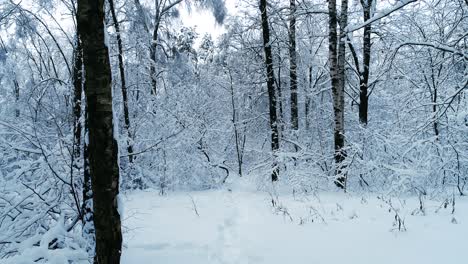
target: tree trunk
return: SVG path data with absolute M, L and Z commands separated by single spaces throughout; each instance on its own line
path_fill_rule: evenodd
M 285 136 L 284 135 L 285 127 L 283 107 L 282 85 L 281 72 L 281 66 L 278 67 L 277 77 L 275 80 L 275 84 L 277 95 L 276 99 L 277 97 L 276 103 L 277 101 L 278 117 L 277 121 L 278 125 L 278 133 L 279 137 Z M 281 49 L 279 43 L 278 46 L 278 63 L 281 64 L 281 53 L 280 55 Z
M 369 24 L 364 27 L 363 42 L 363 68 L 360 78 L 360 92 L 359 115 L 359 119 L 362 125 L 366 126 L 368 123 L 368 87 L 370 68 L 371 44 L 371 24 Z M 372 0 L 361 0 L 361 4 L 363 8 L 363 12 L 364 22 L 365 22 L 371 18 L 371 12 Z
M 440 135 L 439 128 L 437 118 L 437 106 L 438 92 L 438 88 L 436 87 L 434 87 L 434 92 L 432 97 L 432 101 L 433 105 L 432 107 L 434 122 L 433 120 L 433 125 L 434 133 L 436 137 L 437 140 L 439 140 L 439 133 Z
M 81 100 L 83 89 L 83 74 L 82 70 L 83 64 L 82 59 L 82 49 L 80 41 L 77 35 L 77 37 L 74 52 L 74 59 L 73 76 L 74 96 L 73 103 L 74 125 L 74 154 L 75 158 L 79 158 L 81 155 L 80 149 L 81 151 L 81 123 L 80 121 L 82 113 L 81 108 Z
M 277 152 L 279 148 L 278 123 L 276 108 L 277 101 L 275 91 L 275 84 L 273 67 L 272 52 L 271 48 L 269 27 L 267 11 L 267 0 L 260 0 L 260 4 L 259 6 L 261 14 L 262 30 L 264 46 L 267 81 L 267 85 L 269 100 L 269 114 L 271 134 L 271 146 L 274 157 L 273 170 L 271 176 L 272 181 L 277 181 L 278 179 L 279 170 L 276 159 Z
M 295 15 L 296 11 L 296 0 L 290 0 L 290 8 L 289 41 L 290 68 L 290 81 L 291 103 L 291 126 L 293 130 L 298 130 L 299 126 L 298 115 L 298 105 L 297 82 L 297 65 L 296 42 L 296 19 Z
M 232 120 L 234 131 L 234 137 L 236 145 L 236 149 L 238 165 L 238 173 L 240 177 L 242 177 L 243 155 L 243 148 L 241 145 L 240 132 L 238 128 L 238 119 L 236 107 L 235 102 L 234 83 L 233 80 L 230 70 L 228 72 L 230 80 L 231 103 L 232 109 Z
M 311 103 L 312 83 L 312 67 L 310 64 L 308 67 L 308 84 L 307 88 L 305 95 L 305 127 L 306 131 L 309 131 L 310 127 L 310 113 Z
M 122 244 L 121 223 L 117 200 L 119 188 L 118 145 L 114 137 L 113 122 L 111 72 L 107 46 L 105 44 L 104 9 L 104 0 L 78 0 L 77 21 L 78 31 L 82 42 L 86 85 L 85 91 L 89 126 L 89 163 L 92 186 L 95 231 L 96 237 L 96 253 L 94 262 L 101 264 L 116 264 L 120 263 L 121 248 Z
M 82 218 L 82 235 L 88 243 L 86 251 L 94 255 L 95 237 L 92 204 L 92 198 L 91 181 L 89 167 L 89 154 L 87 140 L 82 140 L 82 125 L 81 121 L 82 115 L 85 116 L 84 133 L 86 139 L 88 135 L 88 121 L 86 115 L 86 105 L 82 100 L 83 89 L 85 88 L 83 78 L 83 52 L 81 42 L 77 35 L 73 57 L 74 62 L 73 69 L 73 75 L 72 77 L 74 89 L 73 109 L 74 119 L 74 137 L 73 156 L 72 160 L 75 168 L 79 171 L 80 167 L 79 162 L 81 159 L 81 143 L 84 142 L 83 153 L 83 173 L 81 214 Z M 82 111 L 83 102 L 85 107 L 84 111 Z
M 158 94 L 157 93 L 157 76 L 156 69 L 157 57 L 156 59 L 157 53 L 157 48 L 158 34 L 160 23 L 160 15 L 161 9 L 160 5 L 159 0 L 155 0 L 155 9 L 156 7 L 155 16 L 154 27 L 151 46 L 150 47 L 150 55 L 151 59 L 150 72 L 152 87 L 151 93 L 154 95 Z
M 136 9 L 137 15 L 136 19 L 139 20 L 140 24 L 142 24 L 144 29 L 147 33 L 151 32 L 149 30 L 148 24 L 146 19 L 146 15 L 141 4 L 139 0 L 134 0 L 135 7 Z
M 132 156 L 133 151 L 132 140 L 133 139 L 131 131 L 128 102 L 128 98 L 127 91 L 125 74 L 123 56 L 123 48 L 121 36 L 119 23 L 115 11 L 114 4 L 114 0 L 109 0 L 109 7 L 111 12 L 115 30 L 116 31 L 116 35 L 118 47 L 118 53 L 119 69 L 121 80 L 121 90 L 123 103 L 124 121 L 124 126 L 128 136 L 127 143 L 127 148 L 129 160 L 131 164 L 133 161 L 133 154 Z
M 347 0 L 342 0 L 341 13 L 339 24 L 340 24 L 341 32 L 339 36 L 337 33 L 337 19 L 336 0 L 329 0 L 329 52 L 330 70 L 332 89 L 333 100 L 334 120 L 335 124 L 334 133 L 334 155 L 336 170 L 335 172 L 336 176 L 335 184 L 341 188 L 345 188 L 345 177 L 343 174 L 343 168 L 342 164 L 346 156 L 344 149 L 344 99 L 345 73 L 344 69 L 345 61 L 345 42 L 343 38 L 345 33 L 343 31 L 347 23 Z
M 17 79 L 15 78 L 13 82 L 14 82 L 14 86 L 15 102 L 15 116 L 17 119 L 20 115 L 19 98 L 20 100 L 20 88 Z
M 94 253 L 96 241 L 95 236 L 94 218 L 93 209 L 93 197 L 91 176 L 90 172 L 89 153 L 88 140 L 85 140 L 83 148 L 83 191 L 82 195 L 83 197 L 82 211 L 83 221 L 83 235 L 85 239 L 88 243 L 88 247 L 85 249 L 89 252 L 93 252 Z M 89 122 L 86 112 L 87 114 L 86 104 L 85 107 L 85 114 L 84 135 L 86 139 L 89 139 Z

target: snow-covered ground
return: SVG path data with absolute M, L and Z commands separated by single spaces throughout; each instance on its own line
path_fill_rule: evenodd
M 272 197 L 269 193 L 237 188 L 210 191 L 170 193 L 162 197 L 155 191 L 136 192 L 126 196 L 124 204 L 124 248 L 122 258 L 122 264 L 146 263 L 189 264 L 230 263 L 235 264 L 251 263 L 286 264 L 331 264 L 335 263 L 378 264 L 412 263 L 437 264 L 468 263 L 468 256 L 465 251 L 468 234 L 468 200 L 457 196 L 454 214 L 452 202 L 438 201 L 423 199 L 423 211 L 418 198 L 397 199 L 373 195 L 361 196 L 338 193 L 295 195 L 284 191 L 274 199 L 276 206 L 272 207 Z M 399 231 L 398 216 L 403 222 Z

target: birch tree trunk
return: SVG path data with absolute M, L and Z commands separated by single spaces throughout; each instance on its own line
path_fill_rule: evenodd
M 343 174 L 343 166 L 342 164 L 346 156 L 344 149 L 344 98 L 345 76 L 345 38 L 345 33 L 343 30 L 347 24 L 347 0 L 342 0 L 341 7 L 341 14 L 339 22 L 340 28 L 340 34 L 337 33 L 337 26 L 338 22 L 337 17 L 337 13 L 336 0 L 329 0 L 329 52 L 330 70 L 332 89 L 333 100 L 334 120 L 335 125 L 334 132 L 334 147 L 335 171 L 336 178 L 334 183 L 341 188 L 345 188 L 345 177 Z
M 276 159 L 277 152 L 279 148 L 278 122 L 277 115 L 277 110 L 276 108 L 277 100 L 275 92 L 275 84 L 273 64 L 271 43 L 267 11 L 267 0 L 260 0 L 260 4 L 259 6 L 261 14 L 262 30 L 263 39 L 264 45 L 265 61 L 267 78 L 267 85 L 269 100 L 269 114 L 271 134 L 271 146 L 274 158 L 273 168 L 271 177 L 272 181 L 278 181 L 279 171 L 278 165 Z
M 111 72 L 108 54 L 108 49 L 105 43 L 104 10 L 104 0 L 78 0 L 77 21 L 78 31 L 82 42 L 86 85 L 85 91 L 89 126 L 89 163 L 92 186 L 95 231 L 96 239 L 96 254 L 93 262 L 101 264 L 120 264 L 121 247 L 122 241 L 120 216 L 118 210 L 117 200 L 119 188 L 118 145 L 114 137 L 111 80 Z

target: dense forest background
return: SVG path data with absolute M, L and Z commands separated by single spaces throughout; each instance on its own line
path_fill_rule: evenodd
M 301 0 L 237 1 L 235 12 L 230 11 L 222 0 L 201 1 L 181 0 L 107 0 L 104 5 L 104 40 L 109 52 L 112 86 L 113 133 L 117 141 L 121 194 L 137 189 L 154 189 L 162 195 L 172 191 L 214 189 L 239 177 L 248 178 L 255 189 L 270 190 L 272 184 L 290 187 L 297 193 L 343 190 L 352 193 L 370 192 L 391 196 L 412 195 L 452 200 L 467 193 L 468 169 L 468 2 L 461 0 L 346 0 L 339 1 Z M 48 246 L 72 251 L 88 247 L 86 226 L 80 224 L 92 210 L 90 192 L 87 158 L 88 128 L 82 47 L 77 32 L 77 2 L 73 0 L 47 0 L 31 1 L 1 0 L 0 5 L 0 258 L 21 254 L 24 240 L 32 246 Z M 223 32 L 218 38 L 198 34 L 195 28 L 184 26 L 180 13 L 181 9 L 211 11 Z M 42 238 L 61 222 L 60 232 L 69 234 L 61 240 Z

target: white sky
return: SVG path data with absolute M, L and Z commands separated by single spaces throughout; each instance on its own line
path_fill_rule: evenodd
M 201 38 L 207 33 L 211 34 L 215 41 L 225 30 L 224 26 L 217 24 L 213 15 L 210 10 L 202 10 L 194 8 L 189 12 L 187 8 L 183 7 L 179 9 L 181 17 L 182 22 L 184 26 L 195 27 L 197 32 Z M 236 13 L 239 0 L 225 0 L 227 11 L 228 16 Z
M 190 27 L 195 27 L 196 31 L 199 35 L 199 39 L 196 43 L 197 46 L 202 37 L 207 33 L 211 34 L 214 40 L 216 41 L 220 35 L 225 32 L 224 26 L 217 24 L 211 10 L 201 10 L 201 9 L 192 7 L 190 13 L 188 8 L 187 8 L 182 4 L 178 8 L 181 17 L 180 18 L 183 25 Z M 67 30 L 73 31 L 73 25 L 68 12 L 63 12 L 63 10 L 56 10 L 54 14 L 57 20 L 60 21 L 61 26 Z M 232 15 L 237 13 L 239 2 L 244 0 L 224 0 L 226 4 L 227 16 Z M 30 9 L 34 5 L 33 3 L 38 0 L 14 0 L 15 4 L 21 2 L 22 7 Z M 8 33 L 12 34 L 12 32 L 0 32 L 0 36 L 3 38 L 8 38 Z M 57 26 L 51 21 L 46 22 L 53 27 Z M 143 0 L 142 3 L 147 1 L 151 2 L 151 0 Z

